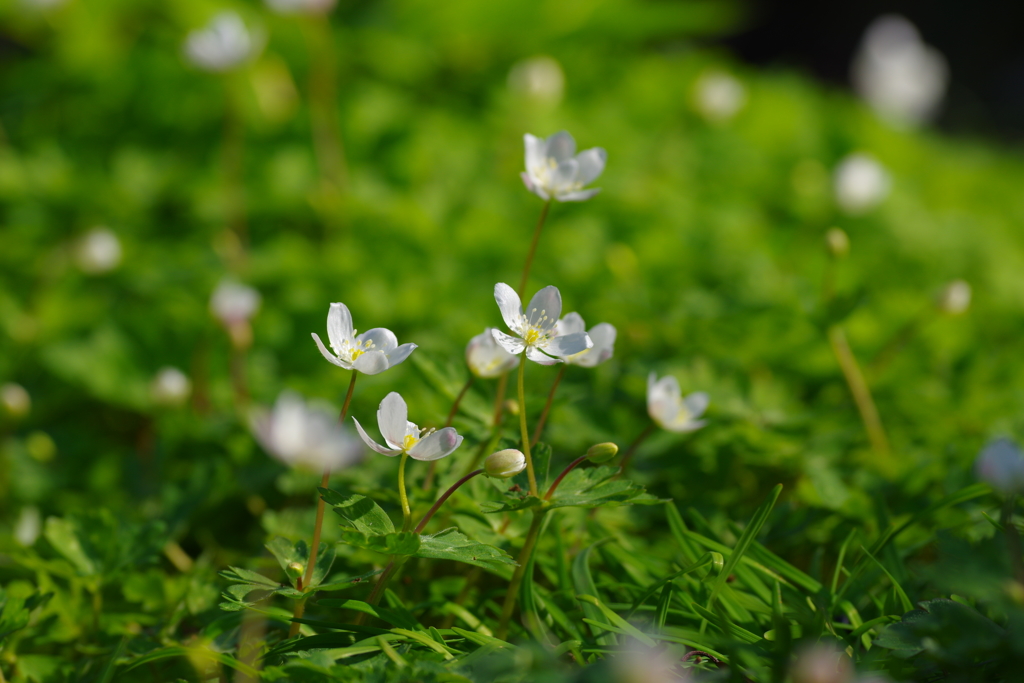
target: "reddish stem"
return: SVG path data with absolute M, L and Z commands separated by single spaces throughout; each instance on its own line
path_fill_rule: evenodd
M 554 481 L 548 491 L 544 498 L 546 501 L 550 499 L 560 483 L 569 472 L 589 457 L 586 453 L 576 459 L 568 465 Z

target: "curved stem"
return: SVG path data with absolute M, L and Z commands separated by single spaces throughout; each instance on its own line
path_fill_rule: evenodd
M 550 199 L 544 203 L 532 240 L 531 245 L 525 263 L 521 281 L 518 293 L 521 300 L 525 295 L 525 291 L 530 271 L 534 257 L 539 241 L 540 235 L 551 205 Z
M 397 569 L 397 564 L 393 556 L 379 578 L 367 599 L 367 603 L 374 605 L 378 604 L 386 586 Z M 365 617 L 365 613 L 360 613 L 355 623 L 360 625 Z
M 544 497 L 544 500 L 550 500 L 557 487 L 567 474 L 578 465 L 588 458 L 588 454 L 584 454 L 573 461 L 569 464 L 555 480 Z
M 313 538 L 309 551 L 309 556 L 301 584 L 303 590 L 308 590 L 310 586 L 317 559 L 325 509 L 325 503 L 322 496 L 318 497 Z M 350 382 L 339 417 L 339 422 L 343 423 L 347 414 L 353 394 L 358 372 L 353 370 Z M 301 618 L 304 612 L 305 599 L 300 599 L 296 606 L 293 614 L 294 618 Z M 329 488 L 330 469 L 325 467 L 320 484 L 320 488 Z M 293 621 L 290 628 L 289 637 L 297 635 L 300 627 L 299 623 Z
M 522 447 L 526 460 L 528 477 L 530 489 L 530 494 L 534 496 L 539 496 L 534 467 L 532 460 L 530 448 L 530 441 L 527 424 L 525 398 L 525 377 L 526 353 L 525 348 L 521 355 L 521 358 L 518 375 L 518 394 Z
M 451 486 L 435 503 L 421 520 L 414 530 L 414 533 L 419 534 L 444 502 L 460 487 L 465 483 L 474 477 L 484 472 L 484 469 L 477 469 L 463 477 Z
M 495 636 L 503 640 L 507 637 L 509 623 L 513 613 L 520 586 L 538 537 L 541 524 L 545 511 L 535 511 L 533 520 L 528 532 L 522 549 L 517 559 L 518 566 L 514 570 L 505 598 L 499 623 L 496 630 Z
M 620 475 L 626 471 L 632 457 L 640 444 L 648 438 L 655 428 L 655 425 L 652 421 L 645 429 L 629 446 L 624 456 L 620 466 L 621 468 Z
M 405 467 L 409 456 L 404 451 L 401 456 L 398 475 L 398 484 L 400 500 L 403 514 L 403 519 L 402 532 L 407 531 L 411 525 L 411 510 L 405 484 Z
M 556 391 L 566 372 L 567 365 L 563 363 L 560 368 L 553 383 L 533 435 L 531 442 L 531 446 L 536 445 L 539 441 L 548 417 Z

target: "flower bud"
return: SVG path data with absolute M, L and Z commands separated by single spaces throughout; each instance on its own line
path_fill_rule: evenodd
M 520 411 L 520 407 L 519 402 L 515 399 L 507 399 L 504 403 L 504 411 L 514 416 L 518 416 Z
M 122 248 L 119 240 L 114 232 L 104 227 L 98 227 L 86 234 L 79 242 L 76 248 L 75 256 L 77 264 L 81 270 L 87 274 L 96 275 L 108 272 L 116 268 L 122 260 Z
M 288 577 L 294 580 L 300 577 L 304 574 L 305 568 L 302 564 L 296 561 L 293 561 L 286 566 L 285 570 Z
M 847 233 L 840 228 L 834 227 L 827 231 L 825 238 L 826 247 L 831 257 L 837 260 L 843 258 L 848 254 L 850 247 L 850 242 Z
M 166 406 L 180 406 L 186 402 L 191 392 L 191 381 L 181 370 L 169 366 L 161 369 L 152 382 L 150 388 L 151 396 L 155 403 Z
M 506 449 L 494 453 L 487 457 L 484 464 L 484 469 L 487 476 L 504 479 L 510 478 L 523 471 L 527 465 L 525 455 L 520 451 L 516 449 Z
M 609 461 L 617 455 L 619 449 L 615 443 L 607 442 L 596 444 L 590 447 L 587 452 L 587 456 L 590 461 L 596 464 L 600 464 Z
M 0 404 L 8 414 L 15 418 L 21 418 L 27 415 L 31 409 L 31 398 L 27 391 L 21 385 L 14 383 L 8 383 L 0 386 Z
M 963 280 L 958 279 L 947 284 L 940 293 L 937 302 L 938 308 L 944 313 L 951 315 L 959 315 L 965 313 L 971 304 L 972 292 L 970 284 Z

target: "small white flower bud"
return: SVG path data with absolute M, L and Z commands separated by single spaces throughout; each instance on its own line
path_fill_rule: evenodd
M 27 415 L 31 409 L 31 398 L 27 391 L 21 385 L 14 383 L 6 383 L 0 387 L 0 403 L 8 414 L 15 418 L 21 418 Z
M 970 284 L 963 280 L 958 279 L 951 282 L 944 287 L 940 293 L 937 301 L 938 307 L 941 311 L 950 315 L 959 315 L 965 313 L 970 306 L 972 295 L 972 290 Z
M 523 471 L 527 465 L 525 455 L 520 451 L 516 449 L 506 449 L 494 453 L 487 457 L 484 464 L 484 469 L 487 476 L 504 479 L 510 478 Z
M 849 252 L 850 248 L 850 241 L 846 232 L 836 226 L 827 231 L 825 238 L 826 247 L 829 253 L 833 258 L 838 259 L 844 258 Z
M 104 227 L 98 227 L 87 233 L 78 243 L 75 253 L 75 260 L 80 269 L 87 274 L 96 275 L 108 272 L 116 268 L 122 260 L 122 247 L 115 233 Z
M 590 461 L 596 464 L 600 464 L 609 461 L 617 455 L 619 449 L 615 443 L 607 442 L 591 446 L 587 452 L 587 456 Z
M 882 165 L 872 156 L 864 153 L 855 153 L 846 157 L 836 168 L 834 174 L 834 190 L 837 203 L 846 213 L 859 214 L 867 212 L 882 202 L 889 194 L 891 182 L 889 175 Z
M 259 309 L 261 301 L 261 296 L 255 289 L 228 279 L 218 284 L 211 297 L 210 304 L 211 313 L 228 328 L 243 322 L 247 322 Z
M 303 575 L 305 571 L 305 568 L 300 562 L 294 561 L 289 563 L 285 569 L 288 576 L 294 580 Z
M 511 415 L 518 416 L 520 411 L 520 406 L 519 402 L 515 399 L 507 399 L 504 403 L 504 410 Z
M 511 68 L 508 78 L 509 89 L 515 94 L 524 96 L 541 104 L 554 105 L 561 101 L 563 94 L 565 82 L 565 77 L 561 65 L 553 58 L 546 56 L 539 56 L 520 61 Z
M 180 370 L 173 367 L 164 367 L 158 372 L 151 385 L 151 396 L 157 404 L 168 406 L 180 406 L 186 402 L 191 392 L 191 380 Z
M 41 520 L 40 513 L 37 507 L 33 506 L 28 506 L 22 509 L 14 528 L 14 536 L 18 543 L 24 547 L 28 547 L 33 545 L 40 534 L 41 528 Z
M 738 79 L 724 72 L 718 71 L 708 71 L 698 79 L 695 85 L 694 97 L 696 109 L 706 119 L 713 122 L 721 122 L 730 119 L 737 114 L 746 102 L 747 96 L 745 87 Z

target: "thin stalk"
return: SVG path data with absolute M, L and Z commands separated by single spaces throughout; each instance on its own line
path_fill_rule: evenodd
M 426 525 L 441 506 L 455 491 L 465 483 L 474 477 L 484 472 L 484 469 L 478 469 L 463 477 L 455 483 L 441 496 L 424 516 L 413 531 L 417 534 L 422 532 Z
M 518 565 L 514 571 L 504 600 L 502 612 L 495 634 L 498 639 L 504 640 L 507 636 L 509 624 L 514 610 L 518 593 L 537 540 L 544 514 L 544 510 L 534 510 L 534 517 L 517 560 Z
M 627 450 L 620 465 L 621 469 L 620 474 L 624 474 L 631 460 L 631 459 L 638 448 L 653 432 L 656 426 L 652 421 L 634 440 L 630 445 Z
M 340 128 L 338 121 L 335 59 L 330 28 L 326 17 L 318 16 L 307 23 L 311 57 L 311 66 L 309 78 L 310 118 L 314 147 L 322 180 L 331 192 L 341 192 L 346 189 L 348 174 Z
M 530 489 L 530 494 L 534 496 L 539 496 L 534 467 L 531 456 L 529 435 L 526 416 L 525 393 L 525 377 L 526 353 L 525 348 L 521 355 L 521 358 L 518 375 L 518 390 L 521 437 L 523 450 L 526 460 L 528 477 Z
M 476 377 L 471 373 L 469 378 L 458 394 L 447 418 L 444 427 L 450 427 L 463 398 L 471 386 Z M 438 460 L 430 461 L 430 463 L 427 474 L 422 485 L 422 490 L 428 490 L 432 487 L 437 467 Z
M 829 340 L 859 412 L 873 449 L 882 454 L 889 453 L 890 447 L 878 411 L 859 365 L 851 350 L 844 332 L 840 326 L 834 325 L 828 331 Z
M 535 446 L 539 441 L 548 417 L 557 389 L 565 374 L 567 366 L 564 362 L 560 368 L 549 392 L 546 403 L 542 411 L 531 442 L 531 446 Z
M 233 270 L 237 270 L 243 262 L 248 239 L 245 211 L 245 198 L 243 174 L 244 168 L 244 129 L 237 89 L 238 83 L 225 77 L 224 84 L 226 101 L 225 108 L 223 155 L 225 191 L 224 195 L 225 217 L 229 232 L 235 239 L 234 243 L 226 243 L 228 264 Z
M 544 500 L 550 500 L 557 487 L 567 474 L 578 465 L 587 459 L 588 455 L 584 454 L 573 461 L 566 467 L 554 481 L 544 497 Z
M 325 503 L 322 496 L 318 497 L 313 538 L 309 553 L 309 557 L 302 580 L 301 585 L 303 590 L 309 590 L 318 554 L 325 509 Z M 358 372 L 353 370 L 350 382 L 339 417 L 339 423 L 343 423 L 347 414 L 353 394 Z M 305 601 L 304 597 L 297 602 L 293 615 L 294 619 L 300 618 L 304 615 Z M 321 479 L 320 488 L 329 488 L 330 468 L 325 468 Z M 293 621 L 290 628 L 289 637 L 293 637 L 299 633 L 300 623 Z
M 403 519 L 402 532 L 408 531 L 412 521 L 411 517 L 412 513 L 407 494 L 405 482 L 405 468 L 408 458 L 408 453 L 403 452 L 400 460 L 398 476 L 398 484 L 400 500 L 403 514 Z
M 551 205 L 550 199 L 544 203 L 532 240 L 531 245 L 525 263 L 520 286 L 518 292 L 521 300 L 525 295 L 526 287 L 530 271 L 543 227 Z

